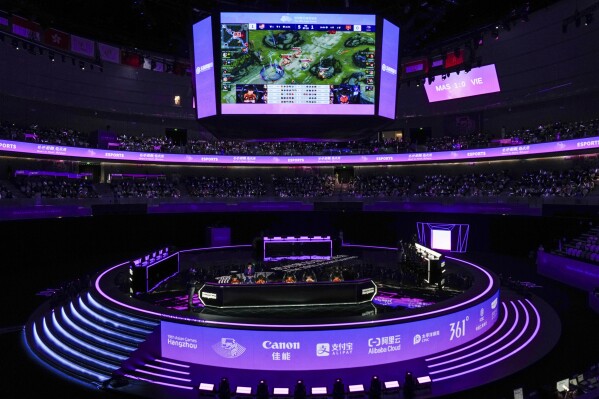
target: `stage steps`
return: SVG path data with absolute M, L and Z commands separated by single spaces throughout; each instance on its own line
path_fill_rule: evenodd
M 141 381 L 158 386 L 167 387 L 190 391 L 195 390 L 195 385 L 193 379 L 191 365 L 185 362 L 177 361 L 161 358 L 156 358 L 141 362 L 136 362 L 135 366 L 132 364 L 127 364 L 118 373 L 131 380 Z
M 539 332 L 540 324 L 540 316 L 538 310 L 529 299 L 518 299 L 501 302 L 502 309 L 495 328 L 476 341 L 427 358 L 425 360 L 432 383 L 448 380 L 460 377 L 467 378 L 473 373 L 487 368 L 514 356 L 532 342 Z
M 31 350 L 42 360 L 63 372 L 79 380 L 99 386 L 111 379 L 122 366 L 154 330 L 160 323 L 156 320 L 144 319 L 129 315 L 115 305 L 109 306 L 103 304 L 99 298 L 95 298 L 91 291 L 84 291 L 83 293 L 67 300 L 53 308 L 47 308 L 33 316 L 26 327 L 26 339 Z

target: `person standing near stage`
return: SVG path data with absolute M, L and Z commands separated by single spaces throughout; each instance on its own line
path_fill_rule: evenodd
M 254 266 L 252 262 L 249 262 L 245 268 L 243 273 L 245 278 L 244 282 L 247 283 L 252 283 L 254 280 L 255 271 Z

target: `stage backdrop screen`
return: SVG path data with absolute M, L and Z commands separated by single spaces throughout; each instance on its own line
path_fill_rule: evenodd
M 212 40 L 212 25 L 211 16 L 193 25 L 193 40 L 195 89 L 195 105 L 198 118 L 202 118 L 215 115 L 216 111 L 215 84 L 213 47 Z
M 399 37 L 400 31 L 398 27 L 386 20 L 383 20 L 381 57 L 380 88 L 379 109 L 378 114 L 383 117 L 395 119 L 396 113 L 397 77 L 399 54 Z
M 424 85 L 429 102 L 435 102 L 455 99 L 497 92 L 501 91 L 494 63 L 483 67 L 474 68 L 468 73 L 462 72 L 461 74 L 453 73 L 443 81 L 438 75 L 433 83 Z
M 376 15 L 336 14 L 263 13 L 242 13 L 220 13 L 220 30 L 218 40 L 220 63 L 220 97 L 222 114 L 259 114 L 264 115 L 285 114 L 374 115 L 376 87 L 375 81 L 376 61 Z

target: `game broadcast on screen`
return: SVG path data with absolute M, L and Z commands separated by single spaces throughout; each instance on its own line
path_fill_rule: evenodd
M 399 29 L 384 20 L 378 26 L 376 15 L 338 14 L 259 13 L 236 13 L 224 12 L 213 25 L 207 19 L 194 25 L 194 41 L 195 77 L 198 106 L 198 117 L 209 116 L 220 104 L 220 113 L 224 115 L 239 114 L 261 114 L 375 115 L 377 103 L 394 105 L 397 73 Z M 394 111 L 382 109 L 380 116 L 394 117 Z M 213 105 L 209 97 L 212 88 L 218 95 Z

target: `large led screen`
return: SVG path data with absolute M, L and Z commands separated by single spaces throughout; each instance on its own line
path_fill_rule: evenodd
M 386 20 L 383 20 L 383 31 L 381 55 L 380 89 L 379 108 L 378 114 L 383 117 L 395 119 L 396 113 L 397 77 L 398 72 L 399 54 L 399 28 Z
M 483 67 L 473 68 L 467 73 L 458 74 L 456 73 L 452 74 L 443 81 L 437 76 L 433 83 L 424 85 L 429 102 L 435 102 L 456 99 L 501 91 L 494 63 Z
M 459 346 L 483 334 L 496 323 L 499 315 L 499 291 L 484 302 L 454 313 L 402 324 L 340 330 L 296 331 L 274 331 L 216 328 L 165 322 L 161 322 L 161 356 L 175 360 L 220 367 L 257 370 L 320 370 L 361 367 L 392 363 L 425 356 Z
M 209 17 L 193 25 L 193 38 L 195 90 L 195 99 L 197 117 L 202 118 L 215 115 L 216 111 L 215 85 L 214 66 L 214 60 L 212 40 L 212 25 L 211 18 Z
M 287 114 L 374 115 L 376 89 L 375 79 L 376 61 L 376 17 L 371 15 L 275 13 L 220 13 L 220 35 L 216 40 L 219 46 L 220 68 L 219 75 L 221 110 L 222 114 L 258 114 L 262 115 Z

